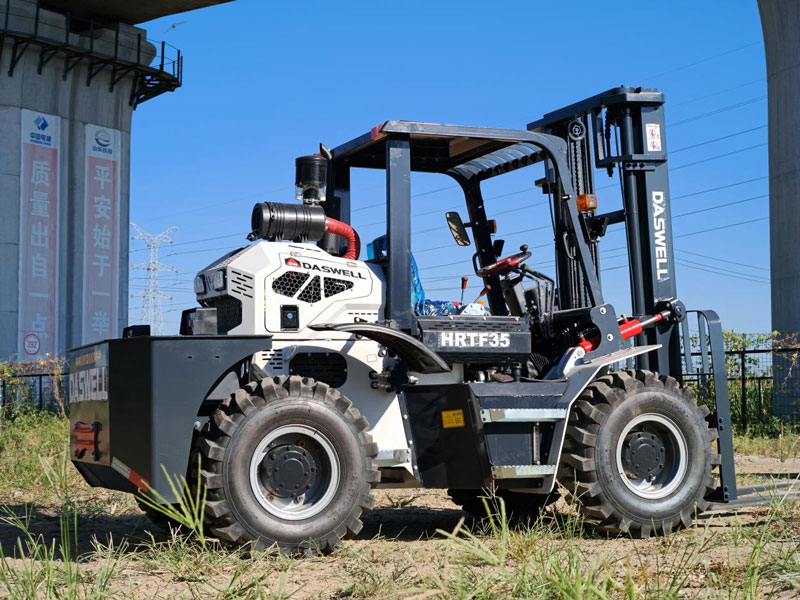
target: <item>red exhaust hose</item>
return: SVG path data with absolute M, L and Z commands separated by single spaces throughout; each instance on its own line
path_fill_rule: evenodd
M 351 260 L 358 260 L 361 245 L 359 236 L 353 228 L 345 223 L 326 216 L 325 231 L 343 238 L 347 243 L 347 250 L 343 258 Z

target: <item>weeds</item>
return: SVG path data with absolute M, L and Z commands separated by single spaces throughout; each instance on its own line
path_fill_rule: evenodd
M 14 528 L 19 534 L 14 550 L 16 556 L 10 557 L 0 548 L 0 582 L 7 596 L 13 599 L 58 598 L 104 598 L 111 594 L 111 583 L 121 556 L 126 548 L 125 542 L 117 548 L 110 544 L 98 557 L 100 565 L 94 573 L 78 563 L 74 554 L 76 548 L 78 516 L 76 512 L 62 514 L 59 520 L 59 539 L 47 542 L 44 537 L 32 534 L 29 528 L 30 517 L 27 513 L 23 519 L 4 506 L 0 520 L 1 524 Z
M 0 426 L 0 461 L 3 465 L 0 475 L 0 492 L 33 491 L 40 495 L 45 494 L 47 498 L 51 498 L 53 492 L 48 475 L 42 467 L 43 461 L 52 464 L 62 462 L 66 468 L 69 435 L 68 430 L 68 422 L 65 418 L 47 413 L 23 409 L 8 412 Z M 78 483 L 79 476 L 70 466 L 65 472 L 64 486 Z
M 438 532 L 448 539 L 457 568 L 449 578 L 429 578 L 429 587 L 439 598 L 590 598 L 594 599 L 707 597 L 760 598 L 781 590 L 800 590 L 800 538 L 796 529 L 787 529 L 789 513 L 796 509 L 782 502 L 784 497 L 776 494 L 762 519 L 756 525 L 746 526 L 738 522 L 719 533 L 713 533 L 710 526 L 698 527 L 663 538 L 640 540 L 599 540 L 581 534 L 582 526 L 577 517 L 548 522 L 540 520 L 527 527 L 512 529 L 508 527 L 501 498 L 499 515 L 488 514 L 489 525 L 484 536 L 468 530 L 462 520 L 453 532 Z M 606 550 L 597 552 L 598 545 Z
M 463 519 L 456 528 L 422 541 L 365 537 L 345 543 L 331 556 L 297 559 L 224 547 L 203 533 L 204 491 L 190 488 L 183 479 L 168 478 L 173 505 L 155 493 L 141 499 L 180 527 L 141 534 L 135 531 L 143 521 L 131 517 L 132 501 L 121 494 L 89 492 L 74 474 L 68 462 L 66 421 L 57 417 L 18 412 L 0 428 L 0 456 L 5 462 L 0 478 L 0 497 L 11 504 L 0 509 L 0 596 L 14 598 L 97 599 L 145 594 L 134 582 L 147 582 L 147 596 L 263 600 L 322 597 L 355 598 L 460 598 L 474 600 L 502 598 L 585 598 L 598 600 L 701 597 L 746 599 L 800 595 L 800 505 L 783 502 L 786 491 L 773 491 L 768 506 L 748 510 L 735 517 L 714 517 L 691 529 L 667 537 L 641 540 L 600 538 L 588 528 L 575 510 L 562 506 L 526 524 L 510 524 L 501 498 L 486 499 L 487 518 L 469 527 Z M 757 452 L 789 454 L 789 435 L 782 442 L 737 439 L 738 447 Z M 384 509 L 415 513 L 406 500 L 381 491 Z M 18 489 L 35 498 L 36 504 L 21 502 Z M 92 539 L 92 530 L 103 530 L 104 543 Z
M 162 465 L 162 469 L 171 492 L 173 498 L 178 500 L 174 504 L 165 499 L 159 492 L 151 488 L 146 492 L 140 494 L 139 499 L 144 505 L 161 514 L 170 522 L 189 531 L 196 538 L 203 549 L 207 549 L 207 541 L 205 536 L 204 515 L 206 496 L 206 489 L 198 485 L 193 489 L 182 475 L 177 482 Z M 198 463 L 198 481 L 201 467 Z

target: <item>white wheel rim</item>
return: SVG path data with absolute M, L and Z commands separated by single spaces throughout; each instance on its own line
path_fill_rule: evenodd
M 679 487 L 683 480 L 688 468 L 688 458 L 687 445 L 685 437 L 676 424 L 670 419 L 662 415 L 653 413 L 648 413 L 637 416 L 625 426 L 618 439 L 616 453 L 617 471 L 622 481 L 629 490 L 639 497 L 647 499 L 658 499 L 666 497 Z M 622 461 L 628 435 L 639 431 L 651 432 L 658 435 L 665 448 L 663 467 L 658 476 L 652 479 L 641 477 L 626 471 Z
M 307 519 L 319 513 L 328 506 L 334 497 L 339 486 L 341 475 L 340 463 L 336 451 L 328 438 L 314 427 L 306 425 L 289 425 L 280 427 L 268 433 L 257 446 L 250 461 L 250 482 L 252 491 L 259 504 L 269 513 L 282 519 L 291 520 Z M 279 496 L 271 492 L 264 482 L 262 470 L 262 466 L 268 454 L 272 449 L 288 443 L 304 446 L 313 456 L 318 467 L 318 472 L 309 490 L 296 498 Z

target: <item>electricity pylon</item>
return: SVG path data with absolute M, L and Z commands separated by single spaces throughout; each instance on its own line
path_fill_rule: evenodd
M 148 234 L 132 221 L 130 226 L 137 232 L 131 239 L 144 241 L 147 246 L 148 257 L 146 263 L 139 263 L 131 266 L 132 269 L 147 271 L 145 291 L 131 295 L 142 297 L 141 322 L 150 325 L 152 335 L 163 335 L 163 318 L 161 300 L 173 298 L 160 290 L 159 272 L 177 272 L 176 268 L 160 262 L 158 256 L 158 251 L 161 244 L 166 243 L 172 243 L 169 234 L 178 228 L 173 226 L 158 234 Z

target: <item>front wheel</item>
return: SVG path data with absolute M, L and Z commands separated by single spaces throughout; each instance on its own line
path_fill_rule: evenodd
M 368 424 L 350 402 L 335 389 L 307 378 L 293 376 L 265 379 L 239 390 L 219 407 L 202 433 L 199 446 L 202 457 L 201 483 L 207 489 L 206 522 L 213 534 L 232 543 L 253 543 L 258 547 L 276 546 L 287 554 L 312 550 L 331 551 L 345 535 L 358 533 L 362 526 L 361 517 L 372 508 L 371 487 L 379 481 L 379 473 L 372 462 L 378 450 L 367 433 Z
M 712 473 L 715 458 L 710 447 L 718 432 L 706 423 L 707 408 L 698 406 L 691 391 L 680 387 L 675 379 L 646 371 L 624 371 L 604 376 L 591 383 L 575 403 L 571 413 L 559 471 L 559 480 L 571 493 L 570 498 L 578 504 L 579 509 L 599 530 L 609 533 L 624 533 L 637 537 L 648 537 L 653 532 L 665 535 L 676 529 L 690 526 L 695 514 L 706 508 L 705 497 L 715 488 Z

